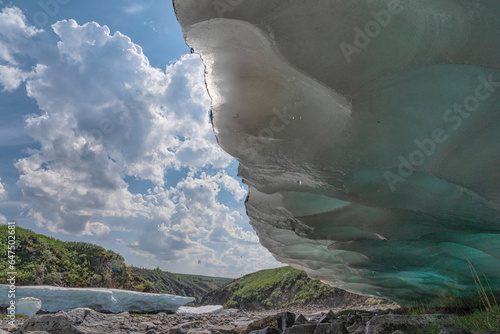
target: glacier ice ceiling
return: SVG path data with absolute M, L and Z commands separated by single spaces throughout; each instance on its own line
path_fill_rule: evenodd
M 437 300 L 444 296 L 469 297 L 477 293 L 469 265 L 487 278 L 493 290 L 500 287 L 500 0 L 315 0 L 174 0 L 174 6 L 187 43 L 205 62 L 207 88 L 212 99 L 212 119 L 215 133 L 222 148 L 240 161 L 239 174 L 250 188 L 246 204 L 248 214 L 261 242 L 276 258 L 334 286 L 356 293 L 379 296 L 405 303 Z

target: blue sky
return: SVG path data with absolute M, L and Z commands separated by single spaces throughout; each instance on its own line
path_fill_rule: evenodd
M 19 226 L 61 239 L 92 242 L 121 253 L 128 264 L 177 272 L 234 277 L 261 269 L 280 265 L 260 244 L 245 215 L 244 200 L 247 190 L 236 175 L 237 162 L 218 147 L 208 117 L 210 102 L 203 80 L 204 68 L 198 56 L 191 54 L 184 41 L 170 1 L 136 1 L 19 0 L 0 2 L 0 224 L 14 219 Z

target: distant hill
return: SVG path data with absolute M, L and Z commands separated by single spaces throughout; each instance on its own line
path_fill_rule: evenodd
M 239 308 L 247 310 L 272 309 L 282 308 L 294 305 L 321 305 L 327 307 L 335 307 L 348 306 L 354 304 L 365 304 L 369 298 L 349 293 L 340 289 L 334 288 L 319 281 L 310 279 L 305 272 L 293 268 L 288 266 L 279 268 L 259 271 L 235 280 L 223 287 L 208 293 L 204 296 L 199 304 L 202 305 L 219 304 L 229 308 Z
M 231 281 L 232 279 L 177 274 L 156 270 L 127 267 L 121 255 L 93 244 L 81 242 L 65 242 L 33 232 L 29 230 L 16 227 L 16 284 L 21 285 L 47 285 L 67 287 L 99 287 L 125 289 L 137 291 L 165 293 L 194 297 L 198 300 L 206 293 Z M 3 224 L 0 228 L 0 259 L 7 259 L 7 241 L 8 231 L 7 226 Z M 9 271 L 7 261 L 0 261 L 0 284 L 5 284 Z
M 153 283 L 156 291 L 160 293 L 165 293 L 178 295 L 195 297 L 197 301 L 201 300 L 202 296 L 234 280 L 230 278 L 211 277 L 195 275 L 177 274 L 164 271 L 157 269 L 145 269 L 134 267 L 128 267 L 131 269 L 132 273 L 148 281 Z

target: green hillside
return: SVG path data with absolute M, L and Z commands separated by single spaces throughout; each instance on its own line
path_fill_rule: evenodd
M 21 285 L 49 285 L 67 287 L 99 287 L 124 289 L 147 292 L 167 293 L 194 297 L 198 300 L 205 294 L 228 283 L 232 279 L 176 274 L 162 271 L 127 267 L 122 256 L 112 251 L 93 244 L 81 242 L 65 242 L 49 237 L 35 233 L 29 230 L 16 227 L 16 284 Z M 8 229 L 5 225 L 0 227 L 0 258 L 7 259 L 7 243 Z M 0 261 L 0 284 L 5 284 L 9 270 L 7 261 Z
M 153 285 L 138 276 L 133 274 L 130 269 L 126 267 L 122 256 L 114 252 L 93 244 L 80 242 L 65 242 L 49 237 L 35 233 L 29 230 L 16 227 L 16 283 L 20 285 L 50 285 L 68 287 L 98 287 L 119 288 L 140 291 L 151 291 Z M 0 258 L 7 259 L 7 226 L 0 226 Z M 7 279 L 8 263 L 0 261 L 0 283 L 5 284 Z
M 334 288 L 319 281 L 310 279 L 305 272 L 289 267 L 283 267 L 279 268 L 259 271 L 233 281 L 222 288 L 213 291 L 205 295 L 200 304 L 204 305 L 215 304 L 220 304 L 230 308 L 239 308 L 251 310 L 281 308 L 293 305 L 315 304 L 333 307 L 346 306 L 355 303 L 364 303 L 367 298 L 352 294 L 342 290 Z
M 213 277 L 181 274 L 172 273 L 156 269 L 152 270 L 134 267 L 130 267 L 131 271 L 136 275 L 141 277 L 146 280 L 152 282 L 157 292 L 179 295 L 190 296 L 194 297 L 198 300 L 207 293 L 219 288 L 232 281 L 232 279 L 228 278 Z

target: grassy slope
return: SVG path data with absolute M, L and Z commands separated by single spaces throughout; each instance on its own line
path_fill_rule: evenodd
M 29 230 L 16 227 L 16 267 L 17 275 L 16 280 L 19 285 L 42 285 L 40 284 L 73 287 L 108 287 L 128 289 L 140 291 L 147 290 L 148 284 L 142 279 L 132 274 L 130 270 L 125 266 L 123 257 L 114 252 L 92 244 L 80 242 L 65 242 L 35 233 Z M 0 226 L 0 258 L 7 259 L 7 226 Z M 8 270 L 6 261 L 0 261 L 0 283 L 5 283 Z
M 346 292 L 332 287 L 307 277 L 306 273 L 291 267 L 284 267 L 280 268 L 259 271 L 245 276 L 230 283 L 221 289 L 215 290 L 207 294 L 202 300 L 201 304 L 222 304 L 227 307 L 231 307 L 249 309 L 258 309 L 262 308 L 267 309 L 285 307 L 291 305 L 314 304 L 320 304 L 328 306 L 336 306 L 355 301 L 360 302 L 365 300 L 366 298 L 350 294 Z

